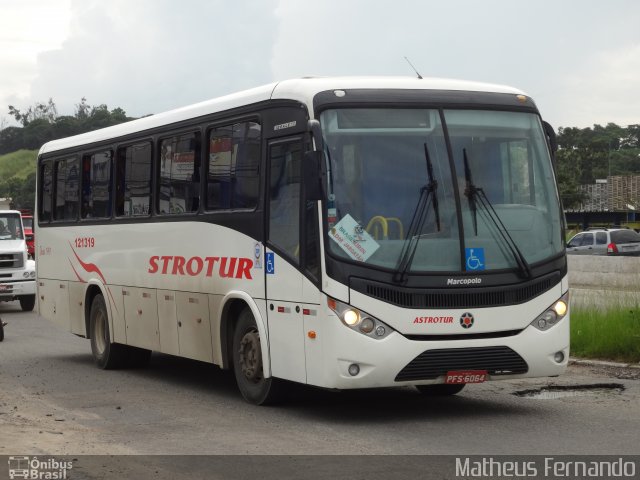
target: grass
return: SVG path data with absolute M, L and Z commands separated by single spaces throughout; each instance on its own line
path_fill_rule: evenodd
M 5 181 L 10 178 L 14 177 L 18 179 L 23 180 L 31 173 L 35 172 L 36 168 L 37 150 L 20 150 L 0 156 L 0 179 Z
M 573 307 L 571 311 L 571 352 L 572 356 L 596 359 L 602 359 L 632 363 L 640 362 L 640 304 L 632 307 L 621 305 L 608 306 L 604 309 L 577 307 Z

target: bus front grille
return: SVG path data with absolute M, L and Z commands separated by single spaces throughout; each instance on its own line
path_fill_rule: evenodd
M 522 357 L 510 348 L 505 346 L 456 348 L 428 350 L 420 354 L 401 370 L 395 378 L 397 382 L 403 381 L 432 380 L 444 375 L 451 371 L 480 370 L 486 370 L 489 375 L 506 375 L 523 374 L 528 372 L 528 365 Z
M 510 286 L 454 288 L 441 289 L 427 288 L 421 289 L 400 287 L 358 278 L 352 278 L 350 285 L 353 289 L 374 298 L 399 306 L 407 308 L 472 308 L 520 304 L 530 300 L 540 295 L 559 283 L 561 276 L 555 273 L 527 283 Z

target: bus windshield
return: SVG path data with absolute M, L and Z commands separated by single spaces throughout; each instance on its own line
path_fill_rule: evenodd
M 550 159 L 540 119 L 537 115 L 525 112 L 386 108 L 345 108 L 325 111 L 319 116 L 325 138 L 328 169 L 327 204 L 329 252 L 336 257 L 396 271 L 400 269 L 410 272 L 465 272 L 508 269 L 528 270 L 529 265 L 562 253 L 560 208 Z

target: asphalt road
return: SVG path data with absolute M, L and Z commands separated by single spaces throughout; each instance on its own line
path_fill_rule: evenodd
M 0 317 L 7 322 L 5 342 L 0 343 L 0 455 L 98 455 L 139 454 L 143 455 L 248 454 L 314 455 L 331 454 L 367 455 L 394 454 L 516 455 L 549 454 L 640 454 L 640 383 L 638 371 L 572 366 L 568 374 L 559 378 L 494 382 L 468 386 L 459 396 L 448 398 L 426 398 L 410 387 L 339 393 L 309 388 L 297 388 L 291 401 L 278 407 L 255 407 L 244 402 L 237 391 L 231 374 L 207 364 L 154 353 L 148 368 L 136 370 L 102 371 L 93 366 L 89 342 L 63 331 L 32 313 L 23 313 L 15 302 L 0 304 Z M 552 386 L 576 386 L 607 384 L 609 389 L 548 392 L 544 398 L 517 396 L 518 392 Z

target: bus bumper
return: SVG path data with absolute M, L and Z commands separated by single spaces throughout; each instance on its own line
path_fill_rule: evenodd
M 370 388 L 444 383 L 447 370 L 447 358 L 452 358 L 451 371 L 461 371 L 453 359 L 465 357 L 466 370 L 484 370 L 486 358 L 496 351 L 504 352 L 512 350 L 511 358 L 519 357 L 524 363 L 524 371 L 514 374 L 506 364 L 502 370 L 499 363 L 487 377 L 487 381 L 520 378 L 558 376 L 566 370 L 569 356 L 569 314 L 547 331 L 541 331 L 532 326 L 526 328 L 517 335 L 509 337 L 438 341 L 410 340 L 396 332 L 381 340 L 376 340 L 344 327 L 336 317 L 330 317 L 329 321 L 334 321 L 334 334 L 323 346 L 325 369 L 314 369 L 319 372 L 324 370 L 323 378 L 315 378 L 308 368 L 308 383 L 328 388 L 345 389 Z M 434 378 L 421 378 L 420 366 L 417 357 L 429 351 L 439 357 L 440 367 L 443 373 Z M 403 380 L 400 373 L 410 371 L 409 380 Z M 313 362 L 314 358 L 307 358 L 307 367 Z M 473 359 L 477 352 L 486 352 L 479 356 Z M 433 377 L 432 373 L 426 373 L 422 376 Z M 469 355 L 473 360 L 467 362 Z

